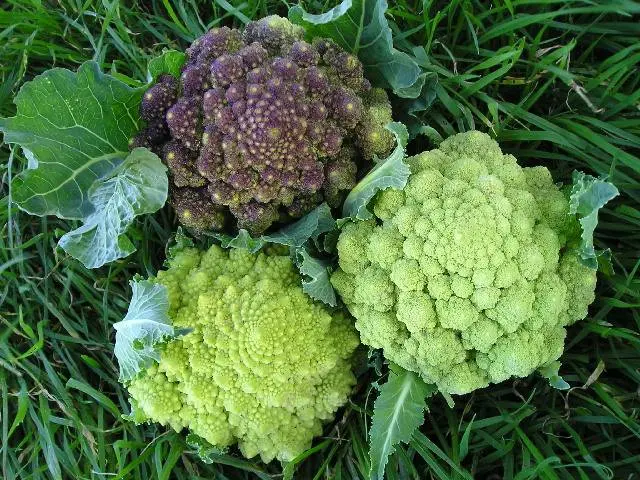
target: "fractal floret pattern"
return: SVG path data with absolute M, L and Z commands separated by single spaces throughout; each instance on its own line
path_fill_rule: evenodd
M 286 462 L 310 447 L 312 438 L 321 434 L 323 423 L 332 419 L 337 409 L 345 403 L 355 381 L 351 368 L 351 357 L 360 340 L 351 323 L 342 313 L 331 314 L 321 304 L 313 302 L 302 290 L 299 275 L 288 256 L 253 254 L 241 249 L 228 251 L 214 245 L 206 253 L 190 247 L 175 255 L 168 270 L 159 272 L 156 281 L 167 287 L 170 307 L 169 313 L 173 326 L 189 333 L 172 339 L 161 348 L 160 361 L 133 379 L 128 386 L 132 405 L 132 419 L 138 422 L 152 420 L 179 430 L 187 428 L 220 449 L 237 443 L 243 455 L 249 458 L 259 455 L 266 463 L 275 458 Z
M 479 131 L 451 136 L 436 149 L 408 159 L 412 171 L 404 191 L 386 189 L 372 203 L 377 220 L 348 224 L 343 228 L 337 245 L 340 268 L 333 274 L 332 282 L 353 315 L 363 343 L 384 350 L 385 357 L 411 371 L 418 372 L 427 383 L 436 383 L 440 391 L 460 395 L 512 377 L 525 377 L 557 360 L 563 352 L 566 326 L 584 318 L 593 299 L 597 272 L 581 264 L 574 246 L 579 243 L 580 229 L 575 217 L 569 215 L 569 203 L 545 167 L 522 168 L 513 156 L 503 154 L 495 141 Z
M 391 121 L 391 109 L 385 91 L 371 87 L 363 75 L 363 67 L 357 57 L 342 50 L 330 40 L 317 39 L 310 43 L 304 42 L 304 30 L 281 17 L 271 16 L 248 24 L 243 32 L 225 27 L 212 30 L 195 41 L 187 50 L 188 58 L 179 81 L 166 76 L 147 91 L 142 103 L 142 116 L 148 126 L 134 140 L 132 144 L 149 146 L 161 154 L 170 171 L 173 183 L 173 204 L 183 224 L 196 230 L 222 229 L 229 212 L 236 228 L 244 228 L 255 234 L 261 234 L 274 223 L 300 217 L 325 200 L 331 207 L 339 206 L 345 195 L 355 184 L 359 165 L 364 161 L 387 154 L 393 146 L 393 136 L 383 127 Z M 203 206 L 193 209 L 194 198 L 203 199 Z

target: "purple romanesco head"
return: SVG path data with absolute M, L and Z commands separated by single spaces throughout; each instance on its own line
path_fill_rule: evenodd
M 187 50 L 188 58 L 179 80 L 164 76 L 148 90 L 142 103 L 142 116 L 149 126 L 132 141 L 136 145 L 148 145 L 161 154 L 170 171 L 173 185 L 172 201 L 182 224 L 200 231 L 223 228 L 223 213 L 234 218 L 236 228 L 244 228 L 259 235 L 276 222 L 299 217 L 324 201 L 336 208 L 355 184 L 358 168 L 376 155 L 386 155 L 394 145 L 392 135 L 384 127 L 391 119 L 391 110 L 385 92 L 370 87 L 358 59 L 329 40 L 303 41 L 304 30 L 283 18 L 272 16 L 248 24 L 243 32 L 224 27 L 212 30 L 195 41 Z

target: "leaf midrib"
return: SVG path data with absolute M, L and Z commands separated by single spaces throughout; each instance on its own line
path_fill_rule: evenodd
M 54 193 L 70 182 L 75 180 L 78 175 L 97 163 L 128 155 L 128 152 L 122 151 L 117 151 L 115 152 L 92 158 L 81 166 L 80 168 L 74 169 L 69 178 L 59 184 L 58 186 L 47 191 L 36 193 L 20 201 L 23 203 L 28 201 L 35 197 L 40 197 Z M 43 164 L 50 164 L 55 162 L 38 161 L 38 165 Z
M 390 451 L 389 447 L 392 443 L 391 442 L 391 438 L 393 430 L 397 427 L 397 418 L 399 417 L 400 411 L 403 409 L 404 401 L 410 393 L 411 389 L 411 385 L 413 382 L 411 375 L 406 375 L 403 380 L 402 389 L 395 402 L 392 416 L 392 420 L 391 424 L 393 428 L 388 428 L 385 436 L 384 447 L 384 451 Z

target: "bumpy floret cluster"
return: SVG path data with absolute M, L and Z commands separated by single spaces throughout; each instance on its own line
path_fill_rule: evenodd
M 568 201 L 554 183 L 548 170 L 542 167 L 521 168 L 512 155 L 503 155 L 498 145 L 486 134 L 471 132 L 449 137 L 438 149 L 410 158 L 411 175 L 404 191 L 386 190 L 373 201 L 376 220 L 346 225 L 340 236 L 338 246 L 340 269 L 332 276 L 332 282 L 355 318 L 362 342 L 375 348 L 382 348 L 386 357 L 407 369 L 417 372 L 429 383 L 436 383 L 442 392 L 461 394 L 513 377 L 524 377 L 559 358 L 563 350 L 566 326 L 586 316 L 588 306 L 594 299 L 596 273 L 580 264 L 572 245 L 579 235 L 579 225 L 569 213 Z
M 214 29 L 195 41 L 187 51 L 188 58 L 179 83 L 163 78 L 147 92 L 142 103 L 142 117 L 150 124 L 133 143 L 150 145 L 160 152 L 171 173 L 174 186 L 173 202 L 183 224 L 196 229 L 221 228 L 220 211 L 230 211 L 240 227 L 258 235 L 276 221 L 299 217 L 325 200 L 334 208 L 340 204 L 345 193 L 355 185 L 358 160 L 386 154 L 393 146 L 393 137 L 384 127 L 391 119 L 391 109 L 384 90 L 373 89 L 363 75 L 363 66 L 356 57 L 342 50 L 329 40 L 318 39 L 312 45 L 303 40 L 304 30 L 283 18 L 272 16 L 248 24 L 243 33 L 226 27 Z M 182 198 L 208 198 L 204 205 L 208 213 L 196 212 Z
M 359 341 L 351 323 L 342 314 L 330 315 L 322 305 L 312 302 L 300 287 L 300 278 L 288 256 L 253 255 L 244 250 L 225 251 L 216 246 L 205 252 L 187 248 L 175 257 L 168 270 L 159 272 L 156 280 L 168 288 L 170 307 L 169 315 L 175 328 L 190 329 L 190 333 L 173 339 L 162 348 L 159 363 L 148 369 L 129 384 L 134 419 L 138 421 L 153 420 L 180 430 L 185 427 L 221 449 L 237 442 L 242 453 L 249 458 L 259 454 L 266 463 L 274 458 L 287 461 L 308 448 L 313 437 L 321 434 L 323 422 L 331 419 L 339 407 L 345 403 L 355 380 L 350 368 L 350 358 Z

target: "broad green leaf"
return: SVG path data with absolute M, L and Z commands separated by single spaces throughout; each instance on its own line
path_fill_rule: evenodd
M 148 64 L 148 82 L 155 82 L 160 75 L 164 74 L 168 74 L 179 78 L 183 66 L 187 57 L 185 53 L 175 50 L 166 50 L 160 55 L 150 60 Z
M 178 331 L 172 326 L 168 315 L 169 303 L 166 286 L 146 280 L 132 280 L 130 283 L 132 287 L 132 298 L 126 315 L 123 320 L 114 324 L 116 334 L 114 351 L 120 367 L 120 382 L 127 382 L 134 378 L 138 373 L 160 360 L 158 346 L 162 343 L 183 333 Z
M 335 292 L 330 282 L 330 266 L 328 262 L 312 257 L 305 248 L 297 248 L 294 253 L 296 263 L 303 277 L 302 283 L 303 289 L 310 297 L 331 306 L 336 306 L 337 302 Z
M 245 249 L 252 253 L 259 251 L 264 245 L 262 237 L 255 238 L 250 235 L 247 230 L 241 228 L 235 237 L 226 234 L 218 233 L 212 234 L 213 238 L 218 240 L 223 248 L 238 248 Z
M 0 120 L 0 127 L 6 142 L 20 144 L 28 161 L 26 170 L 14 179 L 12 186 L 13 201 L 22 209 L 33 215 L 55 215 L 61 218 L 83 220 L 83 226 L 62 236 L 59 245 L 90 269 L 131 254 L 136 249 L 125 233 L 135 216 L 156 211 L 164 205 L 167 195 L 166 169 L 154 154 L 145 149 L 128 150 L 129 139 L 139 130 L 139 106 L 145 88 L 132 88 L 116 78 L 102 73 L 97 62 L 90 61 L 81 65 L 77 72 L 55 67 L 25 84 L 15 98 L 17 113 L 15 117 Z
M 549 381 L 549 385 L 554 388 L 560 390 L 566 390 L 570 388 L 570 385 L 559 375 L 559 371 L 561 364 L 558 360 L 549 364 L 539 369 L 539 374 Z
M 598 211 L 609 201 L 619 195 L 619 191 L 613 184 L 575 170 L 573 176 L 573 185 L 570 194 L 570 214 L 576 214 L 582 228 L 581 241 L 578 252 L 582 263 L 589 268 L 598 269 L 598 257 L 605 257 L 611 253 L 607 250 L 600 252 L 595 250 L 593 236 L 598 220 Z
M 4 134 L 4 142 L 19 144 L 29 160 L 28 169 L 14 179 L 12 186 L 13 201 L 22 209 L 31 214 L 40 216 L 53 215 L 68 219 L 84 219 L 95 210 L 87 193 L 95 181 L 109 175 L 129 154 L 128 141 L 139 129 L 139 104 L 145 88 L 132 88 L 111 76 L 103 74 L 96 62 L 90 61 L 81 65 L 77 72 L 55 67 L 22 86 L 15 99 L 17 113 L 15 117 L 0 119 L 0 129 Z
M 325 203 L 323 203 L 309 213 L 294 223 L 283 228 L 273 234 L 265 235 L 261 238 L 265 241 L 280 244 L 292 247 L 301 247 L 310 239 L 316 241 L 321 234 L 331 231 L 335 228 L 335 221 L 332 217 L 330 207 Z
M 62 236 L 58 245 L 72 256 L 80 261 L 88 268 L 96 268 L 110 262 L 127 256 L 135 251 L 135 247 L 125 233 L 136 216 L 154 212 L 161 208 L 166 201 L 168 192 L 168 183 L 165 166 L 155 154 L 145 148 L 136 148 L 108 177 L 95 183 L 88 193 L 89 199 L 94 209 L 85 219 L 82 226 Z
M 388 5 L 386 0 L 343 0 L 340 4 L 323 14 L 309 14 L 299 4 L 290 8 L 288 16 L 292 22 L 304 27 L 309 37 L 329 37 L 346 50 L 358 56 L 364 66 L 367 78 L 375 85 L 393 89 L 397 96 L 414 98 L 418 97 L 425 81 L 420 68 L 411 56 L 395 49 L 393 45 L 392 32 L 385 17 Z
M 427 407 L 425 398 L 435 393 L 436 388 L 423 382 L 418 375 L 412 372 L 394 369 L 389 372 L 388 381 L 381 387 L 379 395 L 374 404 L 373 418 L 370 433 L 370 456 L 371 462 L 370 479 L 384 480 L 384 471 L 389 457 L 395 450 L 395 446 L 401 442 L 408 442 L 413 434 L 424 421 L 424 412 Z
M 408 133 L 406 128 L 402 123 L 394 122 L 385 127 L 396 136 L 396 147 L 387 159 L 379 160 L 375 167 L 361 180 L 348 195 L 344 203 L 342 213 L 345 218 L 364 220 L 372 218 L 372 214 L 367 208 L 368 204 L 378 191 L 388 188 L 401 189 L 406 185 L 410 172 L 409 166 L 404 162 L 406 145 L 408 140 Z

